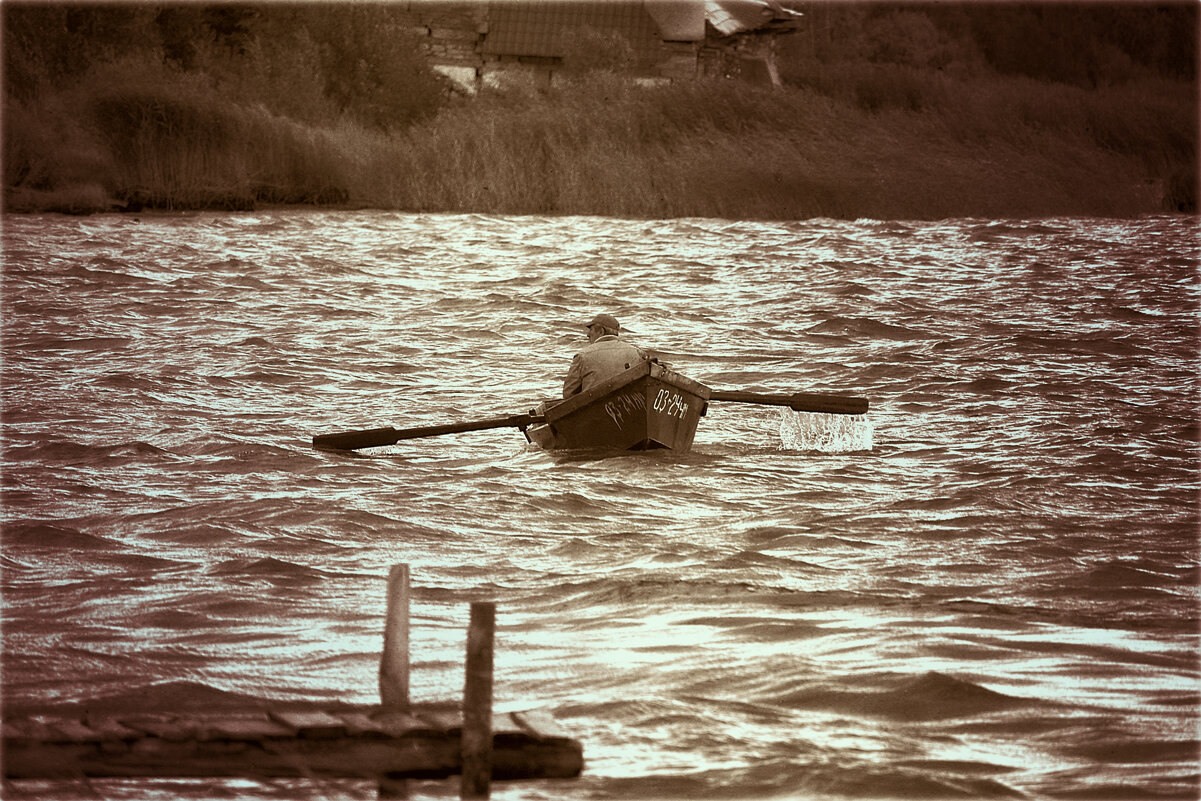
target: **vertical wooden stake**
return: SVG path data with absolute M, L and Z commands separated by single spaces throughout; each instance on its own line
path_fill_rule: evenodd
M 379 778 L 377 786 L 377 798 L 393 801 L 410 798 L 408 787 L 408 780 L 403 778 L 391 778 L 387 776 L 383 776 Z
M 410 569 L 408 564 L 399 564 L 392 567 L 389 576 L 383 652 L 381 658 L 379 678 L 381 705 L 386 708 L 407 709 L 409 705 L 409 599 Z
M 492 737 L 493 647 L 495 623 L 495 602 L 476 602 L 471 604 L 467 643 L 466 676 L 463 706 L 463 725 L 461 737 L 462 764 L 460 796 L 464 799 L 489 799 L 492 768 Z
M 387 589 L 387 606 L 383 646 L 379 674 L 381 706 L 386 709 L 407 710 L 409 702 L 410 567 L 406 564 L 399 564 L 392 567 L 389 574 Z M 382 774 L 378 780 L 377 797 L 381 799 L 409 799 L 407 780 L 392 778 Z

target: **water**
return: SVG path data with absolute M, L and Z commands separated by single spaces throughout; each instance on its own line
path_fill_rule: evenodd
M 586 749 L 581 779 L 496 786 L 501 799 L 1197 798 L 1198 792 L 1198 241 L 1193 219 L 770 223 L 268 211 L 261 213 L 4 219 L 4 700 L 11 710 L 86 700 L 115 706 L 236 703 L 243 696 L 375 702 L 387 568 L 407 561 L 415 581 L 414 700 L 459 698 L 468 602 L 498 601 L 497 708 L 549 707 Z M 523 412 L 557 392 L 586 320 L 600 310 L 618 315 L 631 339 L 713 388 L 848 393 L 871 398 L 871 415 L 857 420 L 714 402 L 689 454 L 555 455 L 532 449 L 515 429 L 415 440 L 351 457 L 311 450 L 311 435 L 344 429 L 422 425 Z M 9 798 L 372 798 L 369 782 L 98 781 L 7 784 Z M 416 784 L 413 797 L 455 797 L 452 781 Z

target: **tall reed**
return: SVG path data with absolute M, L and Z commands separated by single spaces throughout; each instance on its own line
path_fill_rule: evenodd
M 887 102 L 807 86 L 771 91 L 724 81 L 644 88 L 606 73 L 574 78 L 548 90 L 491 91 L 454 102 L 432 117 L 391 133 L 343 119 L 331 125 L 297 121 L 244 101 L 232 102 L 198 76 L 160 74 L 141 81 L 92 81 L 37 107 L 13 104 L 5 118 L 6 207 L 81 211 L 125 205 L 164 208 L 245 208 L 260 204 L 335 204 L 409 210 L 537 214 L 595 214 L 640 217 L 710 216 L 755 218 L 838 217 L 913 218 L 1066 214 L 1127 215 L 1165 210 L 1158 186 L 1195 205 L 1195 182 L 1172 177 L 1195 167 L 1196 130 L 1178 83 L 1162 82 L 1093 92 L 1012 78 L 966 81 L 927 75 L 917 101 Z

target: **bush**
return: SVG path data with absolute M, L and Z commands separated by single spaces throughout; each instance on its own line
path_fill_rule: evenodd
M 27 210 L 44 206 L 76 212 L 104 210 L 113 204 L 107 197 L 108 190 L 114 184 L 117 166 L 106 149 L 76 117 L 60 105 L 29 105 L 14 101 L 8 104 L 4 116 L 4 182 L 6 193 L 5 207 L 10 210 Z
M 264 107 L 233 103 L 199 75 L 125 62 L 98 67 L 74 89 L 44 99 L 35 114 L 18 105 L 6 121 L 7 185 L 40 192 L 69 192 L 79 184 L 101 185 L 109 195 L 108 205 L 173 209 L 194 208 L 245 209 L 260 203 L 336 203 L 348 200 L 353 161 L 327 131 L 274 115 Z M 46 196 L 25 192 L 23 198 Z
M 569 54 L 563 58 L 563 74 L 575 77 L 600 72 L 631 74 L 636 66 L 635 51 L 629 40 L 616 31 L 606 31 L 585 27 L 566 38 L 565 48 Z
M 324 76 L 325 93 L 339 113 L 364 124 L 385 130 L 401 128 L 432 116 L 442 107 L 450 93 L 448 81 L 428 65 L 420 54 L 414 35 L 394 22 L 386 4 L 350 3 L 331 12 L 330 7 L 313 6 L 281 11 L 300 15 L 300 27 L 311 35 L 318 47 L 320 72 Z

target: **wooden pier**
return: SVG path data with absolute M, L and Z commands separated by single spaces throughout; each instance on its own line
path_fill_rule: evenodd
M 292 707 L 209 714 L 137 714 L 72 717 L 33 716 L 3 721 L 4 767 L 6 778 L 157 777 L 242 777 L 443 778 L 462 772 L 463 716 L 458 708 L 441 705 L 418 705 L 405 712 L 393 712 L 377 707 Z M 574 778 L 582 769 L 582 749 L 541 712 L 494 716 L 489 722 L 491 730 L 490 777 L 497 779 Z
M 232 711 L 193 710 L 63 715 L 29 715 L 2 720 L 4 773 L 7 779 L 65 779 L 91 777 L 245 777 L 360 778 L 378 781 L 381 795 L 394 792 L 397 781 L 461 776 L 460 794 L 464 798 L 488 798 L 491 779 L 508 780 L 579 777 L 583 766 L 582 745 L 569 737 L 546 711 L 533 711 L 496 715 L 492 711 L 492 663 L 495 604 L 473 602 L 468 633 L 466 682 L 463 702 L 410 704 L 408 695 L 409 567 L 393 567 L 388 584 L 388 612 L 380 670 L 381 705 L 260 702 Z

